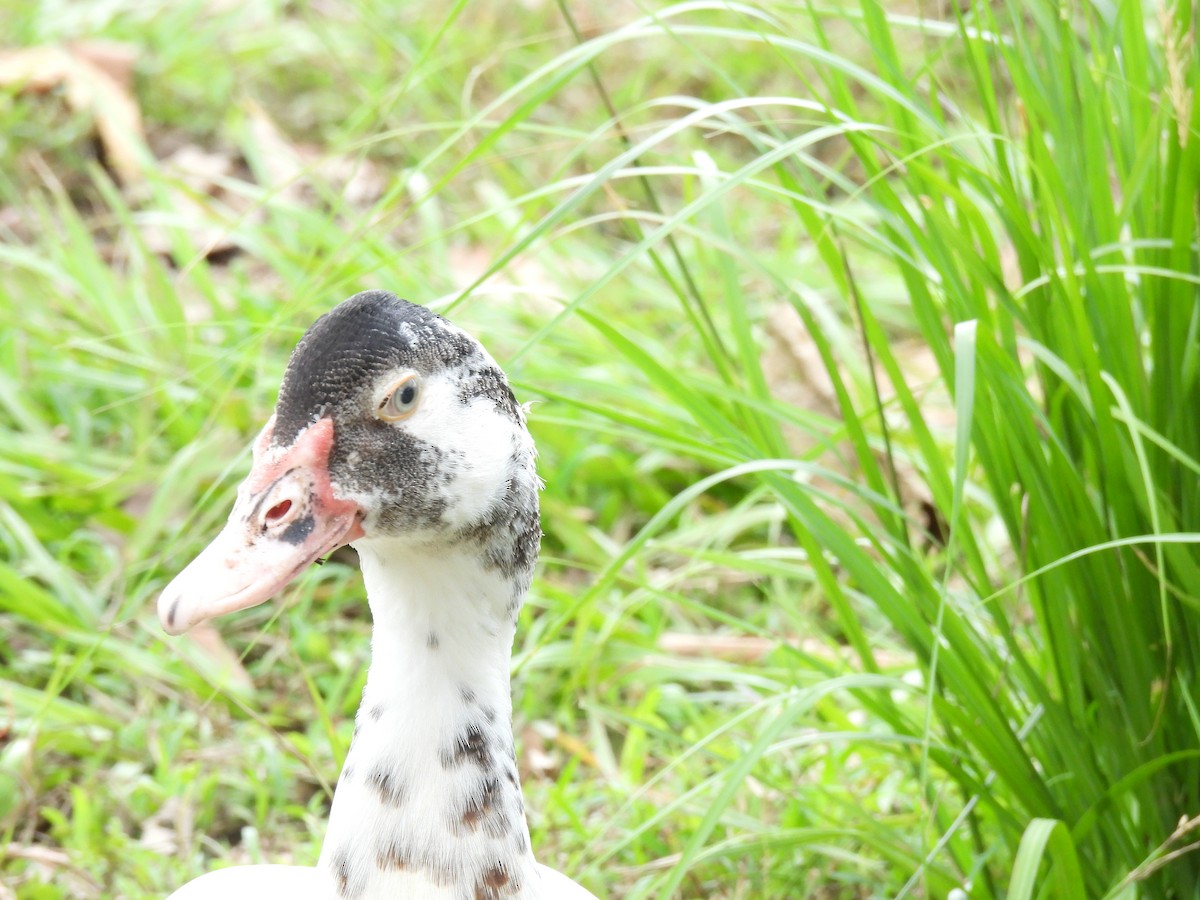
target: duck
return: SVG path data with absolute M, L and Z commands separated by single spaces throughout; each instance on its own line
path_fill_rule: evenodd
M 316 866 L 254 865 L 218 869 L 189 882 L 170 895 L 172 900 L 595 900 L 594 895 L 566 876 L 536 862 L 531 845 L 514 746 L 510 686 L 511 651 L 520 610 L 530 588 L 541 537 L 535 445 L 506 375 L 478 341 L 431 310 L 385 291 L 367 291 L 351 297 L 314 321 L 287 362 L 274 411 L 252 444 L 252 464 L 221 532 L 161 592 L 156 607 L 163 630 L 176 636 L 207 620 L 266 602 L 322 557 L 347 544 L 357 552 L 372 620 L 370 664 L 347 755 L 333 794 L 327 829 Z

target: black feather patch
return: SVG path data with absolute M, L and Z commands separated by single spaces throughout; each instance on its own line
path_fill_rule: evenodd
M 429 309 L 401 299 L 385 291 L 367 291 L 351 297 L 320 318 L 309 328 L 291 355 L 279 393 L 272 444 L 290 445 L 298 433 L 317 417 L 329 415 L 337 422 L 341 410 L 358 410 L 364 389 L 371 389 L 381 375 L 398 368 L 410 368 L 425 375 L 463 363 L 480 354 L 477 344 L 470 338 L 446 326 L 445 320 Z

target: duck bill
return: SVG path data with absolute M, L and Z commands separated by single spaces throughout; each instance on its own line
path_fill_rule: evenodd
M 271 447 L 274 417 L 255 440 L 253 469 L 240 487 L 227 524 L 207 548 L 170 582 L 159 598 L 157 609 L 164 630 L 177 635 L 205 620 L 262 603 L 273 596 L 321 556 L 364 535 L 361 526 L 362 510 L 355 502 L 334 496 L 327 468 L 334 435 L 333 422 L 325 417 L 304 429 L 288 447 Z

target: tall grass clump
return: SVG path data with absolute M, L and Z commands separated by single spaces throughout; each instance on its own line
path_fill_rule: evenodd
M 873 176 L 898 163 L 905 177 L 877 181 L 871 191 L 882 212 L 880 232 L 916 262 L 899 266 L 918 324 L 955 396 L 960 428 L 956 464 L 974 469 L 986 487 L 988 510 L 1000 520 L 1013 558 L 997 571 L 953 484 L 943 484 L 938 507 L 953 511 L 946 562 L 964 590 L 920 590 L 906 579 L 909 596 L 935 624 L 931 640 L 945 639 L 941 654 L 923 639 L 933 713 L 975 761 L 948 772 L 978 805 L 972 813 L 980 844 L 1015 845 L 1037 819 L 1062 821 L 1082 862 L 1081 896 L 1121 894 L 1142 881 L 1149 896 L 1186 896 L 1196 891 L 1195 865 L 1188 859 L 1197 804 L 1196 596 L 1195 518 L 1198 432 L 1187 411 L 1196 404 L 1197 306 L 1194 78 L 1186 8 L 1076 8 L 1013 5 L 1006 15 L 982 7 L 959 21 L 960 46 L 975 88 L 974 131 L 968 139 L 926 105 L 932 128 L 903 113 L 903 97 L 889 105 L 922 135 L 858 154 Z M 895 65 L 881 16 L 867 10 L 885 64 Z M 893 379 L 899 375 L 882 339 L 872 348 Z M 897 394 L 909 424 L 919 431 L 917 407 Z M 1054 865 L 1079 871 L 1067 854 Z M 1036 855 L 1022 853 L 1020 866 L 1035 865 Z
M 817 11 L 791 22 L 761 8 L 684 4 L 659 12 L 653 22 L 733 91 L 738 77 L 705 50 L 710 41 L 741 45 L 809 87 L 802 97 L 741 97 L 704 103 L 629 149 L 596 175 L 609 185 L 618 168 L 646 158 L 674 128 L 718 124 L 757 152 L 727 168 L 709 158 L 695 175 L 698 190 L 670 216 L 643 215 L 632 250 L 568 304 L 683 414 L 662 445 L 680 453 L 679 432 L 700 428 L 707 446 L 690 454 L 727 468 L 712 480 L 756 481 L 778 506 L 794 540 L 860 675 L 790 686 L 735 764 L 721 777 L 661 895 L 680 889 L 689 867 L 718 853 L 709 841 L 751 771 L 788 745 L 801 717 L 821 716 L 817 694 L 851 693 L 877 724 L 853 742 L 895 741 L 895 761 L 912 774 L 915 835 L 835 813 L 871 853 L 894 863 L 901 895 L 920 884 L 935 896 L 958 884 L 981 896 L 1030 893 L 1045 856 L 1060 887 L 1076 896 L 1191 896 L 1199 886 L 1193 859 L 1200 783 L 1196 680 L 1197 644 L 1198 352 L 1195 66 L 1188 7 L 974 3 L 950 22 L 924 22 L 866 2 L 855 12 Z M 760 365 L 748 285 L 759 279 L 761 294 L 785 296 L 803 321 L 836 398 L 836 424 L 815 427 L 823 441 L 840 441 L 857 467 L 857 482 L 828 495 L 812 486 L 840 481 L 831 455 L 818 446 L 806 461 L 789 463 L 782 428 L 796 418 L 775 401 Z M 605 283 L 639 261 L 662 269 L 710 363 L 703 376 L 672 368 L 666 352 L 602 319 L 589 307 Z M 812 276 L 737 239 L 742 192 L 757 194 L 775 223 L 800 225 L 810 265 L 823 265 L 826 291 L 812 290 Z M 939 443 L 894 338 L 906 329 L 919 333 L 954 401 L 953 440 Z M 918 703 L 882 671 L 868 624 L 877 613 L 918 668 Z M 771 841 L 817 853 L 831 835 L 819 827 L 775 834 Z M 924 526 L 904 511 L 915 480 L 897 476 L 913 468 L 934 512 Z M 680 264 L 671 238 L 706 243 L 710 250 Z M 593 183 L 548 214 L 532 234 L 556 221 Z M 783 109 L 809 123 L 798 134 L 777 123 Z M 692 16 L 720 10 L 722 20 L 698 25 Z M 833 163 L 813 154 L 830 144 Z
M 742 3 L 723 0 L 599 7 L 570 4 L 389 4 L 214 7 L 200 24 L 191 5 L 115 3 L 76 18 L 12 9 L 13 41 L 31 44 L 100 35 L 133 42 L 146 57 L 138 92 L 151 131 L 222 148 L 237 161 L 207 195 L 147 154 L 146 184 L 132 193 L 52 140 L 26 98 L 5 97 L 0 125 L 15 141 L 0 181 L 5 241 L 0 247 L 0 585 L 0 698 L 9 712 L 0 760 L 0 874 L 30 896 L 155 896 L 213 864 L 285 857 L 312 863 L 365 671 L 368 628 L 354 575 L 336 560 L 276 604 L 221 625 L 227 644 L 163 640 L 149 612 L 155 593 L 218 526 L 246 460 L 238 454 L 268 412 L 287 351 L 312 318 L 354 290 L 379 286 L 434 305 L 486 340 L 531 406 L 545 487 L 543 564 L 515 648 L 514 702 L 535 848 L 604 897 L 1193 897 L 1200 889 L 1200 615 L 1200 304 L 1195 23 L 1186 2 Z M 366 200 L 352 200 L 327 163 L 351 161 L 387 173 Z M 257 109 L 312 146 L 282 166 Z M 234 251 L 218 259 L 191 225 L 197 206 Z

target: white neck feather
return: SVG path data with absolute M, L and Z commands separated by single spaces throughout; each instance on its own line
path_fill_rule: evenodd
M 371 668 L 356 722 L 355 735 L 336 791 L 319 867 L 331 876 L 336 896 L 350 900 L 381 900 L 385 897 L 427 900 L 491 900 L 536 897 L 538 876 L 531 850 L 513 749 L 509 672 L 515 608 L 525 587 L 489 567 L 470 543 L 455 548 L 414 546 L 401 540 L 375 539 L 356 543 L 374 621 Z

